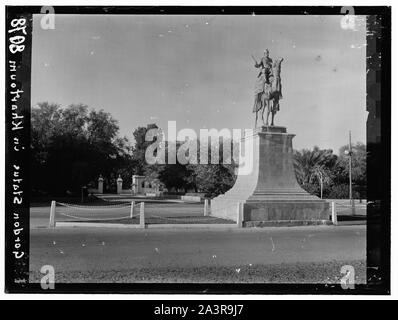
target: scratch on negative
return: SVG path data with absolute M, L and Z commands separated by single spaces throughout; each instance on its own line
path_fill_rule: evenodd
M 272 237 L 270 237 L 270 238 L 272 245 L 272 252 L 276 251 L 275 250 L 275 247 Z

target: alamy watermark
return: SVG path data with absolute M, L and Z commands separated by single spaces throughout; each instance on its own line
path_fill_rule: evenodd
M 349 265 L 345 265 L 341 267 L 340 273 L 344 275 L 343 276 L 340 281 L 342 289 L 346 290 L 347 289 L 355 289 L 355 270 L 353 266 Z
M 54 7 L 50 6 L 43 6 L 40 11 L 43 15 L 40 20 L 40 25 L 43 30 L 51 30 L 55 29 L 55 12 Z
M 178 163 L 183 165 L 190 164 L 236 164 L 239 170 L 239 175 L 247 175 L 251 173 L 253 168 L 253 157 L 254 143 L 252 138 L 253 134 L 253 129 L 229 129 L 225 128 L 220 130 L 214 129 L 200 129 L 199 136 L 194 129 L 186 128 L 177 131 L 176 121 L 168 121 L 167 138 L 162 129 L 158 128 L 149 129 L 146 133 L 145 140 L 152 143 L 146 148 L 145 157 L 147 164 L 153 165 L 158 164 L 174 164 Z
M 40 270 L 40 271 L 44 276 L 41 278 L 40 283 L 42 289 L 45 290 L 51 289 L 55 289 L 55 271 L 53 266 L 51 265 L 43 265 Z

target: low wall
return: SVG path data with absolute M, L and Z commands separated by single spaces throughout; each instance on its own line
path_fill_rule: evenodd
M 118 194 L 127 194 L 131 195 L 132 194 L 132 190 L 130 189 L 124 189 Z
M 181 196 L 181 200 L 185 201 L 200 202 L 202 201 L 202 198 L 199 196 L 191 196 L 183 195 L 185 196 Z
M 189 192 L 184 195 L 181 196 L 181 200 L 186 201 L 194 201 L 199 202 L 205 199 L 205 193 L 201 193 Z

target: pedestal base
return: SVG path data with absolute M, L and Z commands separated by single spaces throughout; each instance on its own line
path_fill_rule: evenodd
M 226 193 L 217 197 L 211 201 L 211 215 L 227 219 L 238 220 L 239 203 L 243 204 L 242 220 L 244 226 L 287 225 L 326 224 L 329 219 L 329 204 L 325 201 L 308 193 L 298 185 L 293 166 L 293 158 L 292 139 L 295 135 L 286 133 L 286 127 L 262 127 L 255 130 L 252 135 L 247 136 L 243 139 L 251 139 L 253 143 L 252 157 L 253 165 L 252 171 L 245 175 L 239 174 L 235 185 Z

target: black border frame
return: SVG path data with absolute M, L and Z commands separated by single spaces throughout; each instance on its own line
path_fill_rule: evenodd
M 367 271 L 368 285 L 355 285 L 355 290 L 343 290 L 340 285 L 310 284 L 155 284 L 121 284 L 117 283 L 101 284 L 68 284 L 56 283 L 55 290 L 42 290 L 39 283 L 17 282 L 13 279 L 29 279 L 29 152 L 30 130 L 30 84 L 32 15 L 40 13 L 41 6 L 6 6 L 6 56 L 6 90 L 5 105 L 6 127 L 5 144 L 6 148 L 5 161 L 5 234 L 6 238 L 5 259 L 5 291 L 11 293 L 108 293 L 227 294 L 390 294 L 390 258 L 391 208 L 390 204 L 391 194 L 391 73 L 391 7 L 372 6 L 364 7 L 353 7 L 356 15 L 367 15 L 367 91 L 367 108 L 368 113 L 367 128 L 368 203 L 367 234 Z M 208 6 L 193 7 L 177 6 L 134 7 L 118 6 L 55 6 L 55 13 L 70 14 L 127 14 L 132 15 L 149 14 L 162 15 L 166 14 L 225 15 L 251 15 L 254 11 L 256 15 L 343 15 L 341 6 L 278 6 L 266 7 L 228 6 L 224 7 Z M 18 110 L 24 115 L 24 129 L 17 132 L 17 136 L 26 148 L 21 152 L 16 152 L 13 148 L 14 131 L 11 130 L 12 123 L 9 60 L 14 59 L 17 64 L 17 86 L 24 89 Z M 19 17 L 26 17 L 29 23 L 25 42 L 26 48 L 23 53 L 13 55 L 8 51 L 10 20 Z M 21 225 L 24 229 L 20 235 L 22 247 L 27 253 L 22 260 L 15 259 L 12 253 L 15 236 L 13 232 L 13 212 L 19 212 Z M 23 178 L 20 188 L 24 191 L 23 202 L 20 206 L 13 202 L 12 172 L 15 163 L 27 165 L 21 171 Z

